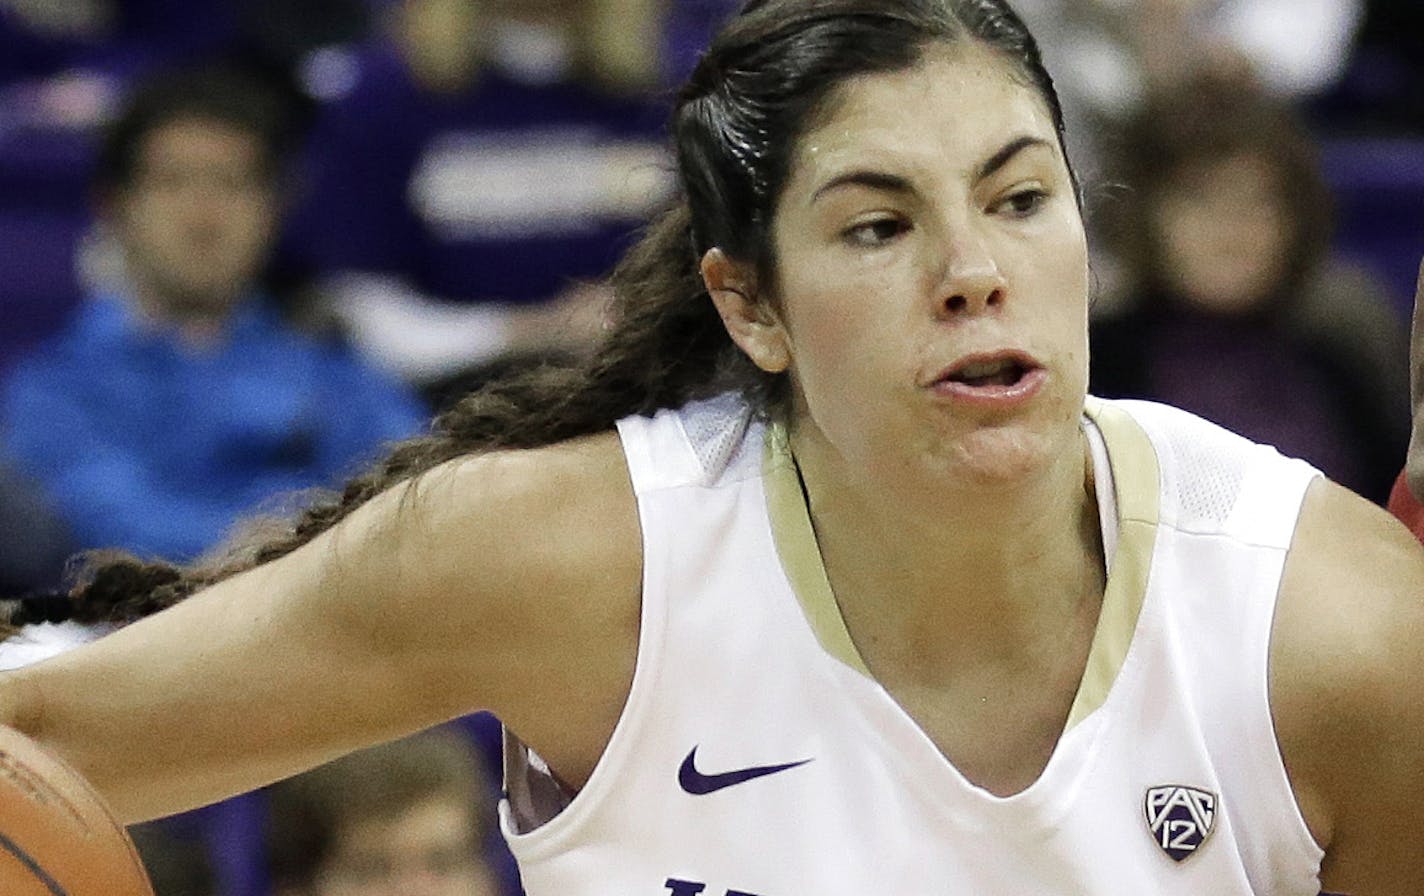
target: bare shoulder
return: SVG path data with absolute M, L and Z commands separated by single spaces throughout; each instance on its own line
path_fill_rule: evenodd
M 460 458 L 426 473 L 399 496 L 399 506 L 393 509 L 400 547 L 428 573 L 438 573 L 428 585 L 457 591 L 478 577 L 491 600 L 505 594 L 520 607 L 528 603 L 521 594 L 535 590 L 550 600 L 566 599 L 572 585 L 586 597 L 632 573 L 635 584 L 641 564 L 636 504 L 618 437 L 609 433 L 535 449 L 497 452 Z
M 1400 524 L 1382 510 L 1333 483 L 1321 479 L 1311 486 L 1286 564 L 1273 632 L 1271 652 L 1271 696 L 1279 743 L 1299 802 L 1315 837 L 1327 851 L 1321 879 L 1326 890 L 1362 895 L 1418 892 L 1417 834 L 1424 822 L 1424 657 L 1424 549 Z
M 495 452 L 453 460 L 390 495 L 366 533 L 353 536 L 367 542 L 355 554 L 384 558 L 367 585 L 389 607 L 383 615 L 397 650 L 404 644 L 406 666 L 441 714 L 490 708 L 568 778 L 577 781 L 592 767 L 622 709 L 636 657 L 641 596 L 641 535 L 635 500 L 618 437 L 612 432 L 537 449 Z

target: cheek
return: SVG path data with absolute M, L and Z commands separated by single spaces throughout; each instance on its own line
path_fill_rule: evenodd
M 810 315 L 802 314 L 787 320 L 787 340 L 790 352 L 792 381 L 811 399 L 814 395 L 828 390 L 837 391 L 843 387 L 843 381 L 861 367 L 858 348 L 851 342 L 852 335 L 843 318 L 835 314 Z
M 243 199 L 229 204 L 228 213 L 222 216 L 232 241 L 234 250 L 245 253 L 261 250 L 273 235 L 276 217 L 273 207 L 268 203 Z
M 1043 297 L 1049 304 L 1050 313 L 1056 323 L 1069 330 L 1074 337 L 1085 336 L 1088 323 L 1092 282 L 1086 237 L 1079 218 L 1065 218 L 1062 225 L 1053 228 L 1050 236 L 1020 246 L 1017 264 L 1024 277 L 1021 292 Z
M 1025 291 L 1039 297 L 1043 303 L 1032 312 L 1043 317 L 1033 326 L 1040 338 L 1052 340 L 1052 347 L 1044 347 L 1059 358 L 1064 374 L 1073 378 L 1072 388 L 1086 388 L 1088 365 L 1088 337 L 1092 283 L 1086 241 L 1081 226 L 1073 227 L 1069 221 L 1062 229 L 1055 229 L 1058 239 L 1038 243 L 1020 260 L 1032 281 L 1025 285 Z
M 867 380 L 873 366 L 886 352 L 885 340 L 891 329 L 886 319 L 888 312 L 885 284 L 862 283 L 839 272 L 820 267 L 804 278 L 783 278 L 787 291 L 783 292 L 782 315 L 795 379 L 808 389 L 814 391 L 854 389 L 856 385 Z

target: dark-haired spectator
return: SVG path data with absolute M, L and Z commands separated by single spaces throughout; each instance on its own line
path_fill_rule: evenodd
M 232 72 L 206 69 L 166 73 L 137 90 L 109 131 L 100 153 L 96 186 L 99 224 L 119 263 L 61 331 L 16 366 L 3 386 L 3 440 L 23 470 L 40 482 L 68 521 L 81 545 L 121 545 L 137 552 L 192 557 L 215 543 L 235 519 L 279 494 L 330 483 L 385 442 L 417 429 L 424 410 L 403 387 L 364 364 L 341 346 L 308 337 L 285 321 L 261 281 L 282 205 L 284 162 L 294 141 L 287 110 L 265 86 Z
M 1107 229 L 1130 272 L 1124 301 L 1094 321 L 1092 390 L 1107 397 L 1145 397 L 1176 404 L 1295 456 L 1307 458 L 1333 478 L 1377 502 L 1385 501 L 1407 438 L 1406 332 L 1377 279 L 1336 262 L 1330 251 L 1331 211 L 1312 140 L 1289 109 L 1255 93 L 1201 84 L 1153 104 L 1125 130 L 1120 168 L 1129 185 L 1111 206 Z
M 0 0 L 0 246 L 0 321 L 0 370 L 62 324 L 80 295 L 95 150 L 101 128 L 116 115 L 130 85 L 149 74 L 174 66 L 221 59 L 260 79 L 304 112 L 312 105 L 296 86 L 296 65 L 312 48 L 361 36 L 371 13 L 369 0 L 118 0 Z
M 438 729 L 354 754 L 270 787 L 268 843 L 272 879 L 277 896 L 497 896 L 508 891 L 490 850 L 504 850 L 496 841 L 495 788 L 472 745 L 452 729 Z

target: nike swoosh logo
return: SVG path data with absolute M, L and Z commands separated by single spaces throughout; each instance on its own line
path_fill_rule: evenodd
M 685 792 L 694 795 L 704 795 L 758 778 L 788 770 L 812 761 L 808 759 L 777 765 L 757 766 L 715 774 L 704 774 L 698 771 L 695 765 L 695 757 L 698 749 L 695 745 L 681 764 L 678 775 L 679 784 Z

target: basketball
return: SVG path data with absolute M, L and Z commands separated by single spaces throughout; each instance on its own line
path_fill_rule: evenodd
M 34 741 L 13 729 L 0 725 L 0 892 L 8 896 L 154 896 L 145 871 L 128 835 L 92 787 L 80 775 Z

